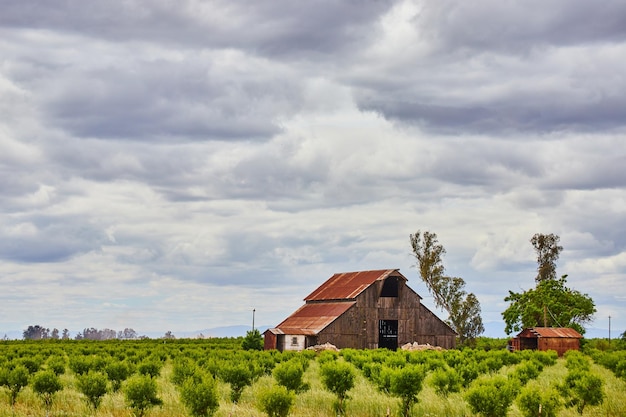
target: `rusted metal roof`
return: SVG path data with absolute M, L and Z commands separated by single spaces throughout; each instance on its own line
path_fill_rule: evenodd
M 272 331 L 277 334 L 310 335 L 315 335 L 325 328 L 351 307 L 357 303 L 351 300 L 350 302 L 315 303 L 307 304 L 301 307 L 277 326 Z
M 323 284 L 304 299 L 306 301 L 350 300 L 354 299 L 362 292 L 376 281 L 384 279 L 390 275 L 398 276 L 406 281 L 406 278 L 396 269 L 389 269 L 385 270 L 378 270 L 336 273 Z
M 584 337 L 575 330 L 571 328 L 542 327 L 534 327 L 532 328 L 525 329 L 516 337 L 530 337 L 534 338 L 538 337 L 549 338 L 575 338 L 579 339 Z

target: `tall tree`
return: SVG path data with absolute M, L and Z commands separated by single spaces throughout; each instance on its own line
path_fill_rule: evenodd
M 426 231 L 422 233 L 418 230 L 415 234 L 410 234 L 410 240 L 421 276 L 433 296 L 436 306 L 448 312 L 449 316 L 447 323 L 458 333 L 461 344 L 474 339 L 485 330 L 482 322 L 480 304 L 476 296 L 472 293 L 467 293 L 464 288 L 466 283 L 462 278 L 445 276 L 442 257 L 446 252 L 442 245 L 438 243 L 437 234 Z
M 440 281 L 442 280 L 445 269 L 443 265 L 442 257 L 446 252 L 443 246 L 438 242 L 437 235 L 428 231 L 422 233 L 419 229 L 415 234 L 410 234 L 410 240 L 414 255 L 417 260 L 417 265 L 421 278 L 426 284 L 430 292 L 433 296 L 436 305 L 441 308 L 445 302 L 444 297 L 440 290 Z
M 530 327 L 572 327 L 582 334 L 586 331 L 582 325 L 591 322 L 596 311 L 594 301 L 587 295 L 566 287 L 567 275 L 563 275 L 560 279 L 556 279 L 556 262 L 563 247 L 558 244 L 560 239 L 556 234 L 550 234 L 546 235 L 537 233 L 530 240 L 537 254 L 538 274 L 535 279 L 536 283 L 535 288 L 519 293 L 510 291 L 508 296 L 503 299 L 511 304 L 502 314 L 506 325 L 505 330 L 507 334 Z
M 509 290 L 509 295 L 504 300 L 511 303 L 502 315 L 506 325 L 505 330 L 507 334 L 530 327 L 572 327 L 583 335 L 585 331 L 583 325 L 592 321 L 596 309 L 593 300 L 587 295 L 566 287 L 567 274 L 558 279 L 552 279 L 539 282 L 535 288 L 518 294 Z
M 543 234 L 537 233 L 532 237 L 530 241 L 534 248 L 537 255 L 538 273 L 535 279 L 537 283 L 550 279 L 556 279 L 556 263 L 563 248 L 562 246 L 559 246 L 560 236 L 553 234 Z
M 49 338 L 49 329 L 38 325 L 32 326 L 31 324 L 27 329 L 23 331 L 23 338 L 26 340 L 36 340 L 45 339 Z
M 481 309 L 480 304 L 475 294 L 470 293 L 463 297 L 459 298 L 453 303 L 448 321 L 452 328 L 456 331 L 460 338 L 460 342 L 464 343 L 468 340 L 473 340 L 485 331 L 481 316 Z

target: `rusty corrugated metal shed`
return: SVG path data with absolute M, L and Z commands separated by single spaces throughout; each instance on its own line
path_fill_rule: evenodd
M 306 304 L 299 309 L 273 329 L 276 333 L 291 334 L 315 335 L 326 327 L 351 307 L 356 304 L 353 300 L 349 302 L 318 303 Z
M 338 273 L 335 274 L 303 300 L 308 301 L 324 301 L 333 300 L 354 299 L 362 292 L 376 281 L 384 279 L 388 276 L 392 275 L 400 277 L 406 281 L 406 278 L 396 269 L 389 269 L 385 270 L 378 270 Z
M 533 328 L 526 329 L 519 334 L 518 337 L 533 337 L 556 338 L 574 338 L 579 339 L 584 337 L 575 330 L 571 328 L 542 327 L 535 327 Z

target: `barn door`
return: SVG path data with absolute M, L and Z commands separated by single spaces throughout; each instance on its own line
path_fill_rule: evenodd
M 378 348 L 385 348 L 395 350 L 398 348 L 398 320 L 379 320 L 379 337 Z

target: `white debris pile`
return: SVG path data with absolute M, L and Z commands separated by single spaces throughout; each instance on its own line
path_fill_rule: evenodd
M 433 346 L 427 343 L 425 344 L 419 344 L 416 342 L 412 342 L 414 343 L 407 343 L 401 346 L 401 349 L 407 351 L 415 351 L 432 350 L 436 350 L 440 351 L 444 349 L 443 348 L 439 346 Z
M 311 346 L 306 349 L 311 350 L 312 350 L 316 352 L 319 352 L 327 350 L 333 351 L 337 351 L 338 353 L 339 349 L 336 346 L 328 342 L 324 344 Z

